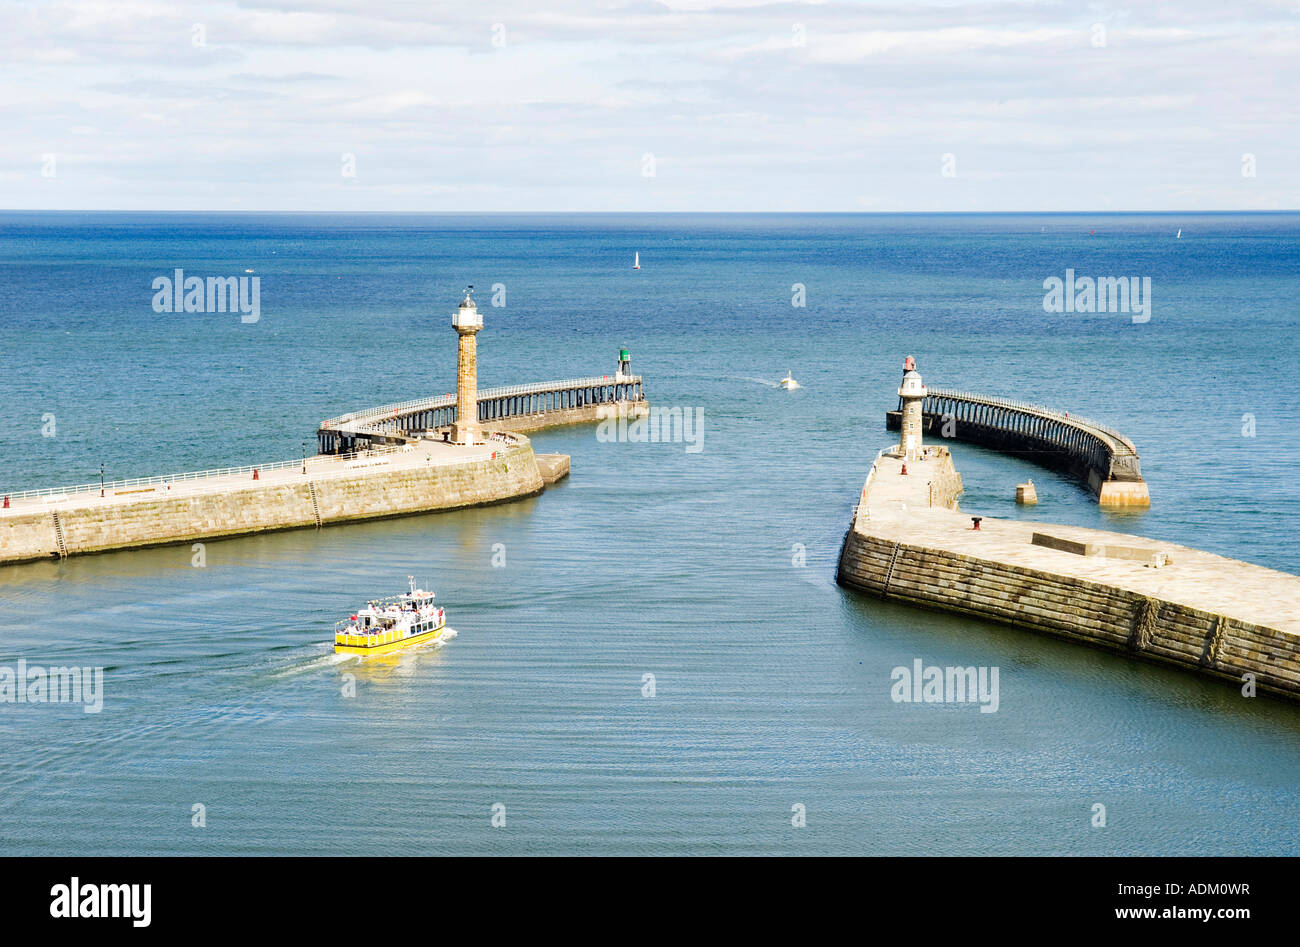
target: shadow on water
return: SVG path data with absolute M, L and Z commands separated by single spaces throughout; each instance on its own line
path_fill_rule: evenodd
M 340 563 L 348 561 L 351 551 L 385 541 L 405 543 L 425 537 L 454 535 L 460 550 L 479 550 L 486 532 L 510 521 L 526 521 L 533 513 L 541 497 L 528 497 L 509 502 L 452 510 L 335 524 L 320 528 L 294 528 L 254 534 L 113 551 L 15 564 L 0 568 L 0 587 L 8 594 L 22 596 L 24 587 L 56 582 L 79 583 L 125 579 L 147 579 L 163 573 L 220 568 L 224 565 L 267 567 L 309 559 Z M 202 546 L 202 566 L 195 563 L 200 551 L 194 547 Z
M 1002 668 L 1004 686 L 1023 675 L 1030 700 L 1059 704 L 1072 701 L 1080 712 L 1093 708 L 1098 698 L 1128 709 L 1138 697 L 1172 710 L 1214 715 L 1217 719 L 1267 728 L 1269 732 L 1290 734 L 1290 743 L 1300 749 L 1300 705 L 1286 699 L 1267 695 L 1245 698 L 1238 683 L 1197 674 L 1154 661 L 1137 659 L 1102 648 L 975 617 L 922 608 L 844 588 L 844 610 L 854 625 L 873 638 L 873 649 L 886 649 L 880 660 L 893 666 L 910 666 L 913 659 L 922 658 L 926 666 L 997 666 Z

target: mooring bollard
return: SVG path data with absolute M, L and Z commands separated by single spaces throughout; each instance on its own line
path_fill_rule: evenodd
M 975 531 L 980 531 L 981 528 L 980 525 L 982 517 L 976 517 L 971 517 L 973 525 L 972 529 Z
M 259 473 L 257 468 L 254 468 L 252 478 L 255 481 L 259 479 Z
M 10 499 L 8 495 L 5 495 L 3 499 L 3 508 L 7 509 L 10 508 Z

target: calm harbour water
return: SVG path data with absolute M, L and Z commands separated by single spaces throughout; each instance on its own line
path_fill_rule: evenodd
M 618 348 L 627 345 L 653 404 L 705 409 L 703 451 L 676 444 L 600 443 L 592 426 L 537 433 L 536 448 L 572 454 L 573 476 L 537 498 L 491 508 L 207 543 L 207 568 L 193 568 L 188 545 L 0 569 L 0 662 L 105 666 L 105 709 L 0 704 L 0 854 L 1300 854 L 1300 706 L 1241 698 L 1232 686 L 978 621 L 918 611 L 843 591 L 832 580 L 839 543 L 883 430 L 904 355 L 914 355 L 927 383 L 1040 401 L 1113 424 L 1137 442 L 1154 502 L 1149 513 L 1107 516 L 1077 484 L 1012 458 L 956 444 L 968 510 L 1132 531 L 1299 573 L 1300 492 L 1293 473 L 1300 444 L 1300 215 L 435 217 L 427 216 L 48 214 L 0 213 L 0 375 L 8 423 L 1 490 L 125 477 L 296 457 L 322 417 L 455 389 L 455 339 L 449 319 L 465 283 L 476 285 L 486 325 L 478 340 L 481 386 L 613 372 Z M 444 646 L 361 663 L 331 655 L 330 626 L 366 599 L 403 590 L 409 573 L 433 585 L 460 635 Z M 1000 667 L 1000 709 L 892 703 L 889 672 L 919 657 L 927 664 Z M 190 275 L 260 275 L 262 318 L 153 312 L 151 280 L 180 266 Z M 1152 277 L 1153 318 L 1044 313 L 1042 281 L 1069 268 L 1081 275 Z M 1014 507 L 1014 485 L 1032 475 L 1042 503 L 1028 515 Z M 788 369 L 806 387 L 790 394 L 773 386 Z M 1095 802 L 1107 806 L 1107 828 L 1089 826 Z M 794 283 L 806 285 L 807 307 L 790 306 Z M 206 805 L 207 827 L 190 826 L 194 804 Z M 495 283 L 506 286 L 505 308 L 488 305 Z M 791 827 L 793 805 L 806 806 L 807 827 Z

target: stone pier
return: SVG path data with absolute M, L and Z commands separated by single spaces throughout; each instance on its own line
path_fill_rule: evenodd
M 96 485 L 12 495 L 10 508 L 0 509 L 0 565 L 40 559 L 206 540 L 295 528 L 315 528 L 355 521 L 426 513 L 504 502 L 542 493 L 546 482 L 528 439 L 514 434 L 469 447 L 426 441 L 407 446 L 340 456 L 319 456 L 285 463 L 107 484 L 102 498 Z M 567 455 L 547 455 L 546 470 L 551 478 L 568 469 Z
M 595 423 L 607 417 L 638 418 L 650 413 L 640 377 L 621 374 L 588 377 L 477 390 L 477 412 L 479 431 L 524 433 L 558 426 Z M 438 436 L 453 429 L 459 418 L 458 395 L 444 395 L 361 410 L 321 422 L 317 432 L 319 452 L 327 454 L 352 451 L 369 446 L 400 444 L 427 434 Z
M 976 530 L 972 515 L 958 509 L 961 480 L 947 447 L 930 445 L 919 459 L 904 459 L 894 450 L 881 452 L 868 476 L 842 547 L 836 580 L 845 587 L 929 608 L 972 615 L 1223 678 L 1241 687 L 1249 674 L 1260 691 L 1300 700 L 1300 577 L 1174 544 L 1094 529 L 982 517 Z

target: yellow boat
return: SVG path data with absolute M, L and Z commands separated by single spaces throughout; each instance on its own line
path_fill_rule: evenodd
M 434 604 L 434 594 L 417 588 L 411 576 L 409 592 L 394 598 L 368 602 L 365 608 L 335 625 L 335 653 L 366 655 L 385 654 L 422 643 L 432 642 L 441 638 L 446 627 L 445 610 Z

